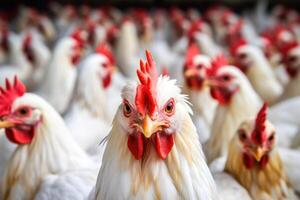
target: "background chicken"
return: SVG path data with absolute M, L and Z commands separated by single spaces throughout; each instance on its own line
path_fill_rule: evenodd
M 81 199 L 85 197 L 93 185 L 95 180 L 93 175 L 95 166 L 92 162 L 72 139 L 62 119 L 54 109 L 49 104 L 39 97 L 33 94 L 27 93 L 24 85 L 15 77 L 13 84 L 6 82 L 6 89 L 1 88 L 1 107 L 0 105 L 1 116 L 0 127 L 5 129 L 5 134 L 10 142 L 17 144 L 15 151 L 7 163 L 3 178 L 1 181 L 1 199 L 31 199 L 35 198 L 40 199 L 58 198 L 67 199 Z
M 234 65 L 240 68 L 247 76 L 252 85 L 255 90 L 263 100 L 272 103 L 274 103 L 277 99 L 282 93 L 283 89 L 272 70 L 272 68 L 267 59 L 263 53 L 261 49 L 253 45 L 248 44 L 245 40 L 242 39 L 237 41 L 233 44 L 231 48 L 231 52 L 233 56 L 234 61 Z
M 265 103 L 258 113 L 255 119 L 251 118 L 244 121 L 239 127 L 230 144 L 225 170 L 234 176 L 250 193 L 253 199 L 298 199 L 292 187 L 284 170 L 284 167 L 276 147 L 276 136 L 275 129 L 271 123 L 266 118 L 266 112 L 267 106 Z
M 214 115 L 214 111 L 216 107 L 216 103 L 213 99 L 210 94 L 209 88 L 205 84 L 206 75 L 207 70 L 211 67 L 211 59 L 207 56 L 201 55 L 197 44 L 192 42 L 187 50 L 184 69 L 183 72 L 184 72 L 185 84 L 183 89 L 184 93 L 188 94 L 191 102 L 193 106 L 193 111 L 194 113 L 192 117 L 194 123 L 197 129 L 199 136 L 200 142 L 204 143 L 208 140 L 210 135 L 211 123 L 213 119 Z
M 213 62 L 210 71 L 208 72 L 211 77 L 209 83 L 212 97 L 219 103 L 218 107 L 216 108 L 215 115 L 212 125 L 211 135 L 205 147 L 208 163 L 220 156 L 226 156 L 229 143 L 235 131 L 241 122 L 247 118 L 254 115 L 259 108 L 261 101 L 257 94 L 255 92 L 245 75 L 238 69 L 236 67 L 227 65 L 226 61 L 224 56 L 218 56 Z
M 104 139 L 109 132 L 111 122 L 113 118 L 109 115 L 112 111 L 116 111 L 121 99 L 115 97 L 121 93 L 114 84 L 113 77 L 115 74 L 113 73 L 114 67 L 114 60 L 111 53 L 107 48 L 105 44 L 100 44 L 95 53 L 87 56 L 81 64 L 79 79 L 76 89 L 74 98 L 70 109 L 66 115 L 65 120 L 75 139 L 84 150 L 93 151 L 99 147 L 99 143 Z M 107 95 L 112 99 L 110 102 L 106 101 Z
M 82 49 L 85 43 L 85 39 L 86 35 L 81 29 L 77 29 L 71 36 L 65 37 L 58 41 L 56 46 L 53 51 L 53 54 L 48 69 L 46 79 L 40 87 L 38 93 L 43 97 L 60 113 L 64 113 L 68 107 L 70 102 L 73 95 L 73 91 L 75 86 L 77 76 L 77 72 L 76 67 L 78 64 L 82 55 Z

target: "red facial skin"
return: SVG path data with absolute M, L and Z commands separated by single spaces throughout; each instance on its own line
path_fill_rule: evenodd
M 112 80 L 112 76 L 113 68 L 109 63 L 105 63 L 101 66 L 103 66 L 107 72 L 105 76 L 103 77 L 102 78 L 102 86 L 105 90 L 106 89 L 110 86 Z
M 33 64 L 35 63 L 35 58 L 34 53 L 30 45 L 31 44 L 28 44 L 23 46 L 23 51 L 28 61 Z M 33 67 L 36 65 L 32 65 Z
M 260 169 L 264 169 L 268 163 L 269 159 L 269 157 L 268 153 L 272 150 L 272 146 L 274 145 L 274 132 L 260 144 L 258 144 L 252 139 L 254 138 L 249 138 L 246 134 L 244 130 L 238 130 L 239 138 L 240 141 L 243 145 L 243 162 L 246 168 L 248 169 L 252 169 L 253 167 L 257 167 Z M 265 151 L 264 155 L 261 158 L 258 162 L 250 152 L 253 148 L 254 149 L 258 147 L 260 147 L 264 149 Z
M 203 88 L 203 84 L 205 79 L 206 78 L 200 75 L 201 74 L 200 71 L 206 69 L 204 68 L 206 67 L 201 64 L 198 65 L 194 67 L 185 67 L 184 72 L 184 74 L 187 70 L 191 70 L 195 71 L 193 72 L 194 74 L 189 76 L 185 76 L 185 80 L 186 84 L 190 89 L 195 90 L 201 90 Z M 191 68 L 193 69 L 188 69 Z
M 125 117 L 129 119 L 132 128 L 129 132 L 128 138 L 127 145 L 130 151 L 133 155 L 136 160 L 141 160 L 146 152 L 148 152 L 148 149 L 154 147 L 156 151 L 158 156 L 163 160 L 165 160 L 172 149 L 174 142 L 174 133 L 170 134 L 165 132 L 164 129 L 169 127 L 168 124 L 163 127 L 162 131 L 158 131 L 151 134 L 150 138 L 146 138 L 140 130 L 135 128 L 134 124 L 138 123 L 140 124 L 142 120 L 139 116 L 140 116 L 129 104 L 127 100 L 124 100 L 123 107 L 123 113 Z M 170 117 L 174 116 L 175 110 L 175 104 L 174 99 L 170 99 L 163 108 L 162 110 L 158 111 L 158 113 L 156 121 L 163 121 L 169 123 Z
M 8 37 L 8 30 L 4 28 L 4 30 L 2 30 L 2 38 L 0 44 L 0 45 L 5 52 L 9 52 L 9 48 Z
M 219 102 L 220 105 L 228 105 L 233 95 L 238 92 L 239 88 L 237 85 L 232 84 L 232 82 L 234 78 L 229 74 L 224 74 L 213 78 L 214 85 L 211 86 L 210 92 L 212 97 Z
M 29 144 L 33 139 L 35 135 L 35 130 L 39 123 L 37 123 L 33 125 L 28 125 L 24 123 L 24 120 L 32 115 L 32 109 L 29 107 L 23 106 L 16 110 L 13 114 L 1 118 L 5 120 L 14 123 L 15 125 L 14 127 L 8 128 L 5 129 L 5 133 L 9 141 L 16 144 L 20 145 Z
M 247 64 L 242 61 L 245 60 L 247 56 L 246 54 L 242 53 L 238 54 L 236 56 L 234 65 L 240 69 L 243 73 L 247 73 L 248 70 L 251 65 L 251 63 L 247 63 Z
M 285 69 L 287 73 L 291 79 L 295 78 L 298 74 L 299 70 L 299 67 L 293 67 L 292 64 L 294 62 L 297 60 L 297 57 L 293 56 L 288 57 L 284 62 L 285 64 Z
M 71 57 L 71 61 L 74 66 L 75 66 L 79 63 L 82 53 L 82 47 L 78 44 L 76 44 L 73 48 L 73 53 Z

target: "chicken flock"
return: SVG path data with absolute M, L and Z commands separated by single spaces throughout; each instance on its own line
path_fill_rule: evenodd
M 132 199 L 241 200 L 295 200 L 300 198 L 300 12 L 278 4 L 268 11 L 266 1 L 259 1 L 255 8 L 237 13 L 227 7 L 220 5 L 211 6 L 201 13 L 195 8 L 184 10 L 176 7 L 151 9 L 135 8 L 123 10 L 107 6 L 100 7 L 64 5 L 50 3 L 47 10 L 41 11 L 31 7 L 21 6 L 16 13 L 1 11 L 0 20 L 0 200 L 113 200 Z

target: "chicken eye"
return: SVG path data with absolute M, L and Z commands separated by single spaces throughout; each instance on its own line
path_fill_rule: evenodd
M 291 63 L 295 62 L 297 60 L 296 56 L 289 56 L 288 61 Z
M 276 133 L 273 133 L 269 136 L 268 141 L 271 142 L 274 140 L 274 134 Z
M 23 108 L 18 109 L 17 114 L 20 116 L 25 117 L 23 116 L 28 116 L 30 113 L 30 109 L 26 107 L 21 107 Z
M 238 56 L 240 60 L 243 60 L 248 56 L 244 53 L 239 54 Z
M 129 117 L 131 113 L 131 108 L 128 102 L 125 101 L 123 104 L 123 112 L 125 117 Z
M 242 140 L 242 142 L 246 140 L 247 138 L 246 132 L 244 130 L 240 129 L 239 131 L 238 129 L 238 135 L 241 142 Z
M 104 63 L 101 65 L 105 68 L 108 68 L 108 63 Z
M 197 65 L 197 69 L 202 69 L 204 66 L 202 64 L 198 64 L 200 65 Z
M 172 99 L 166 104 L 165 109 L 165 113 L 168 115 L 172 115 L 174 112 L 174 100 Z
M 223 81 L 227 81 L 231 80 L 231 77 L 228 75 L 224 75 L 221 77 Z

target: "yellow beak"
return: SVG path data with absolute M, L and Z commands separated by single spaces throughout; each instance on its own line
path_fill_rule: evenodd
M 13 127 L 16 125 L 12 122 L 6 121 L 0 121 L 0 128 L 8 128 Z
M 214 87 L 215 86 L 219 86 L 219 83 L 213 78 L 209 78 L 211 79 L 205 79 L 204 84 L 205 86 L 209 86 Z
M 254 156 L 257 162 L 259 162 L 263 156 L 264 155 L 264 151 L 261 147 L 257 147 L 253 152 L 253 156 Z
M 187 69 L 184 74 L 185 77 L 189 77 L 193 76 L 197 73 L 199 73 L 194 69 Z
M 166 126 L 166 123 L 162 122 L 156 122 L 151 119 L 148 115 L 146 115 L 142 123 L 142 125 L 143 133 L 146 138 L 150 138 L 152 134 L 158 131 L 162 130 L 163 126 Z

